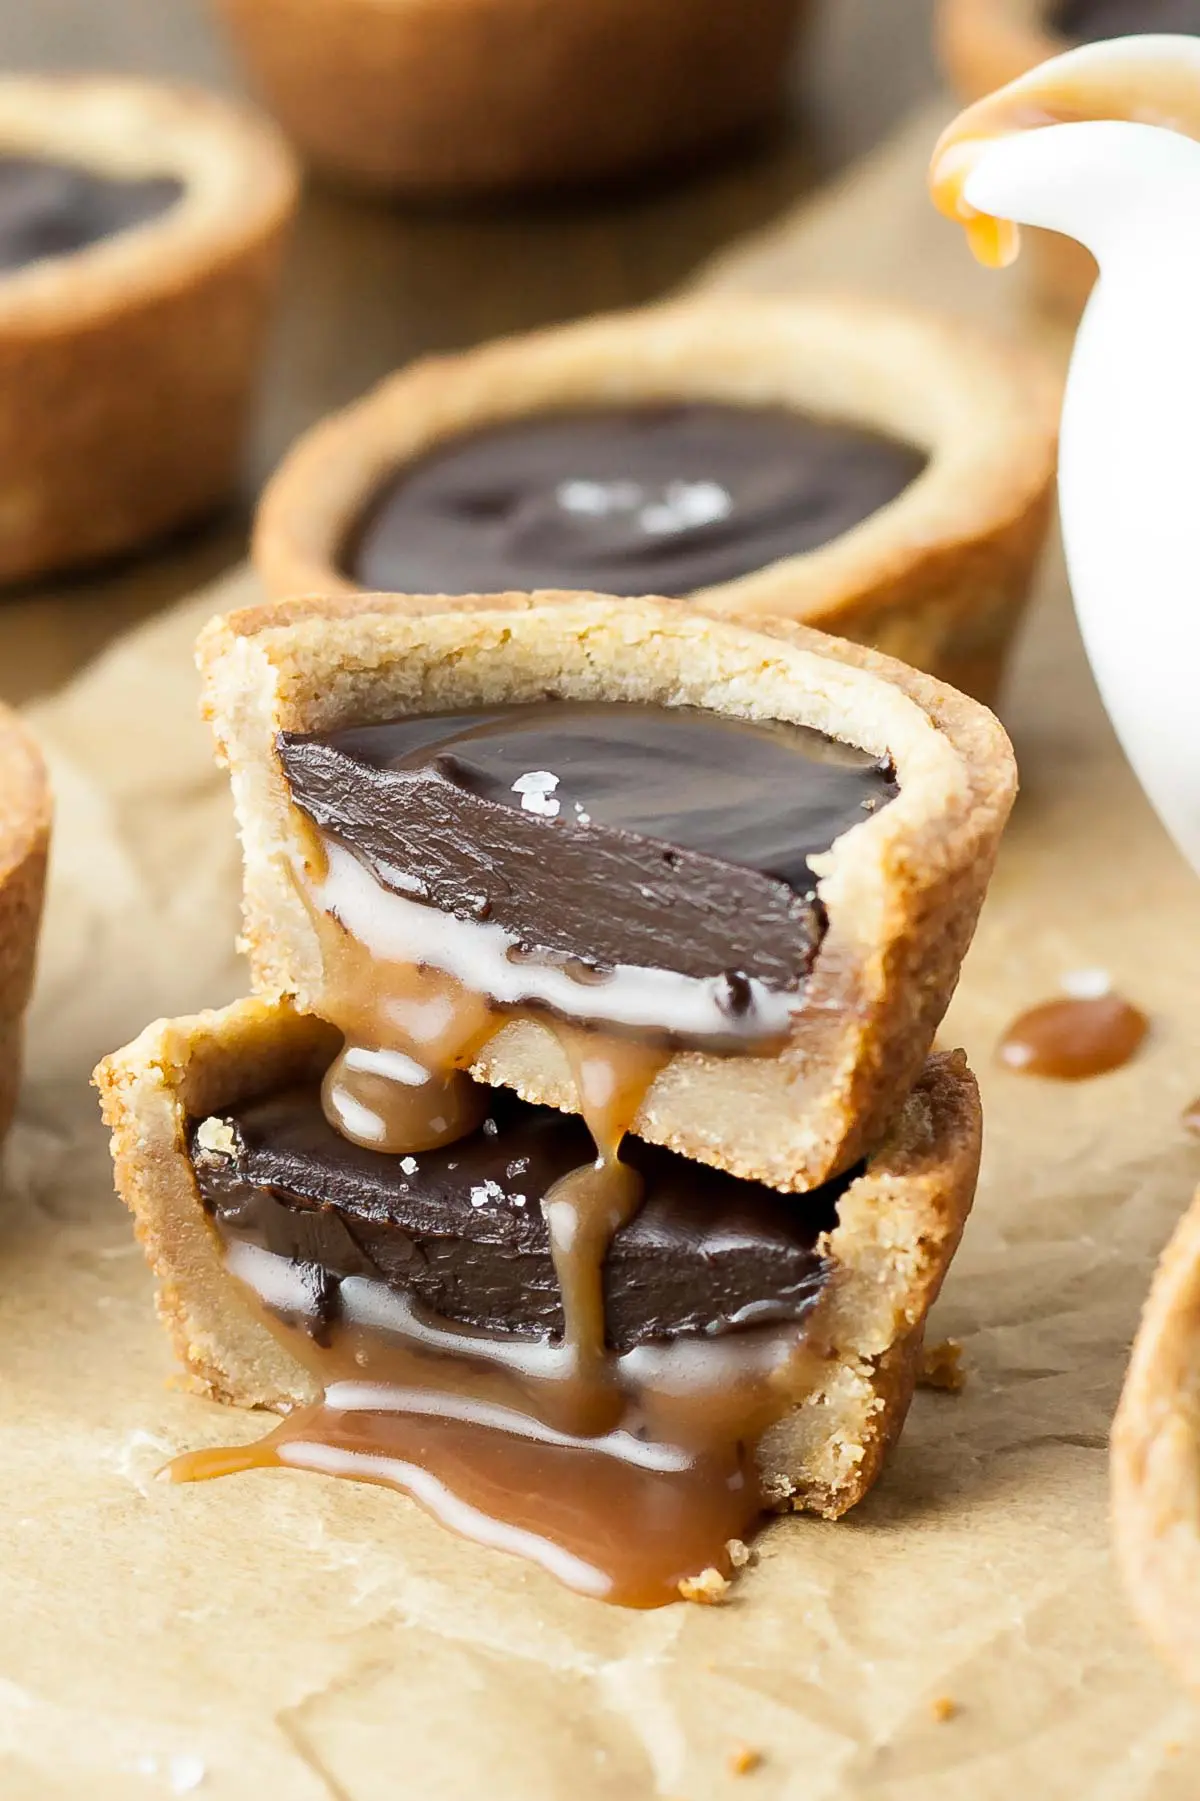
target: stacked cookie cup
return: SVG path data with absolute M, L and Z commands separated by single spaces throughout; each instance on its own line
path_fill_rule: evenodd
M 632 1441 L 683 1459 L 688 1519 L 708 1518 L 714 1488 L 743 1495 L 681 1568 L 664 1552 L 633 1582 L 604 1569 L 588 1591 L 647 1606 L 728 1574 L 741 1531 L 769 1504 L 839 1516 L 869 1489 L 910 1403 L 924 1327 L 971 1206 L 981 1141 L 978 1094 L 961 1054 L 929 1054 L 978 914 L 1016 782 L 1005 733 L 984 707 L 888 658 L 782 620 L 709 619 L 682 602 L 545 593 L 434 600 L 360 594 L 270 604 L 213 621 L 199 643 L 207 710 L 232 781 L 245 855 L 245 934 L 255 996 L 223 1012 L 156 1024 L 97 1071 L 119 1181 L 158 1280 L 160 1310 L 195 1387 L 224 1400 L 294 1413 L 279 1433 L 328 1445 L 348 1358 L 367 1381 L 397 1367 L 387 1331 L 401 1332 L 410 1395 L 414 1331 L 441 1349 L 423 1378 L 479 1406 L 472 1361 L 521 1358 L 522 1380 L 501 1382 L 506 1431 L 601 1461 Z M 295 1444 L 281 1460 L 363 1473 Z M 703 1428 L 680 1396 L 706 1396 Z

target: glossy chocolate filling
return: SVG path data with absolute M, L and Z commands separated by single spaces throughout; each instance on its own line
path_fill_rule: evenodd
M 1051 11 L 1051 26 L 1062 36 L 1078 42 L 1090 42 L 1129 35 L 1158 34 L 1200 35 L 1200 0 L 1061 0 Z
M 321 1343 L 339 1317 L 341 1285 L 349 1278 L 371 1278 L 414 1300 L 431 1315 L 487 1332 L 562 1342 L 565 1318 L 542 1204 L 556 1183 L 595 1155 L 584 1122 L 497 1091 L 481 1128 L 453 1145 L 402 1160 L 351 1144 L 327 1125 L 316 1088 L 287 1091 L 219 1116 L 231 1135 L 217 1152 L 191 1134 L 192 1158 L 201 1195 L 223 1241 L 251 1243 L 295 1264 L 305 1305 L 286 1314 Z M 655 1340 L 699 1333 L 714 1336 L 753 1324 L 801 1320 L 813 1306 L 829 1270 L 816 1248 L 818 1236 L 833 1227 L 844 1179 L 800 1200 L 686 1161 L 665 1150 L 628 1139 L 622 1157 L 645 1182 L 641 1209 L 614 1235 L 603 1262 L 603 1289 L 607 1347 L 618 1354 Z
M 581 987 L 622 965 L 718 981 L 731 1017 L 749 1005 L 748 976 L 775 990 L 793 990 L 809 971 L 825 927 L 809 859 L 895 797 L 898 790 L 890 764 L 802 726 L 741 721 L 687 707 L 550 702 L 449 715 L 414 717 L 316 736 L 279 735 L 278 749 L 293 798 L 318 828 L 349 850 L 383 888 L 463 921 L 486 925 L 508 935 L 510 961 L 525 957 L 567 965 Z
M 450 594 L 578 588 L 617 595 L 684 596 L 746 575 L 784 558 L 813 550 L 843 534 L 895 499 L 920 474 L 926 458 L 914 448 L 853 427 L 809 418 L 784 409 L 696 403 L 548 414 L 484 428 L 440 446 L 393 477 L 371 503 L 342 556 L 344 571 L 365 588 L 388 592 Z
M 37 261 L 76 253 L 106 238 L 151 221 L 172 207 L 184 193 L 183 183 L 172 177 L 117 179 L 80 166 L 9 154 L 0 156 L 0 270 L 13 271 Z

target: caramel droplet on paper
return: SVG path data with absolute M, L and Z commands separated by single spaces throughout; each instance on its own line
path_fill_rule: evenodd
M 1063 997 L 1031 1009 L 1013 1022 L 1000 1042 L 998 1053 L 1001 1063 L 1016 1072 L 1067 1081 L 1083 1080 L 1119 1068 L 1130 1060 L 1143 1042 L 1150 1024 L 1145 1015 L 1116 994 L 1084 998 Z

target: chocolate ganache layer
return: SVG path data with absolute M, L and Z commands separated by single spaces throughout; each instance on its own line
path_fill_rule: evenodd
M 442 1319 L 532 1340 L 560 1337 L 563 1313 L 541 1202 L 554 1183 L 591 1158 L 594 1149 L 583 1121 L 497 1091 L 482 1129 L 450 1146 L 404 1160 L 362 1148 L 345 1140 L 326 1123 L 317 1088 L 290 1089 L 191 1126 L 190 1148 L 199 1191 L 223 1242 L 251 1243 L 296 1264 L 310 1305 L 301 1324 L 319 1337 L 338 1318 L 340 1283 L 359 1276 L 382 1282 Z M 701 1333 L 710 1336 L 748 1325 L 800 1320 L 814 1304 L 829 1271 L 816 1241 L 836 1224 L 836 1201 L 853 1177 L 846 1176 L 805 1197 L 784 1196 L 628 1138 L 623 1155 L 645 1180 L 641 1209 L 612 1239 L 603 1267 L 606 1341 L 618 1354 L 653 1340 Z
M 41 259 L 63 256 L 86 248 L 106 238 L 156 218 L 178 201 L 184 191 L 182 182 L 170 177 L 116 179 L 84 167 L 24 156 L 0 155 L 0 270 L 13 271 Z
M 1200 35 L 1200 0 L 1060 0 L 1051 13 L 1051 24 L 1061 36 L 1080 42 L 1090 42 L 1127 35 L 1158 34 Z
M 692 708 L 557 701 L 444 715 L 417 716 L 321 735 L 280 734 L 277 746 L 293 798 L 318 827 L 344 845 L 388 889 L 454 916 L 498 928 L 513 941 L 509 954 L 563 961 L 582 979 L 623 965 L 704 978 L 727 977 L 729 1011 L 738 1012 L 746 974 L 782 991 L 796 986 L 809 971 L 825 927 L 808 859 L 897 795 L 890 765 L 801 725 L 743 722 Z
M 490 426 L 438 447 L 394 476 L 372 502 L 343 554 L 344 572 L 368 590 L 452 594 L 575 588 L 619 595 L 683 596 L 739 577 L 837 538 L 893 500 L 920 474 L 926 458 L 917 449 L 852 427 L 806 417 L 788 410 L 699 403 L 546 414 Z

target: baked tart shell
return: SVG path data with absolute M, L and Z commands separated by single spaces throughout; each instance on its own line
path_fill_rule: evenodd
M 115 177 L 173 176 L 183 184 L 183 197 L 154 219 L 68 255 L 44 259 L 0 276 L 0 518 L 0 582 L 16 583 L 115 556 L 204 515 L 229 496 L 234 483 L 297 185 L 291 159 L 275 129 L 245 110 L 201 91 L 122 78 L 21 76 L 0 78 L 0 149 L 8 153 L 66 161 Z
M 836 1518 L 870 1488 L 906 1415 L 920 1359 L 924 1322 L 954 1253 L 973 1200 L 981 1144 L 981 1116 L 975 1082 L 960 1052 L 930 1059 L 863 1173 L 840 1200 L 838 1226 L 819 1243 L 836 1267 L 817 1325 L 823 1355 L 819 1378 L 796 1395 L 791 1409 L 758 1447 L 765 1489 L 777 1503 Z M 157 1280 L 157 1307 L 193 1389 L 217 1400 L 283 1412 L 318 1399 L 312 1376 L 260 1320 L 223 1265 L 219 1241 L 205 1214 L 188 1157 L 187 1122 L 320 1073 L 335 1049 L 338 1035 L 282 1000 L 260 996 L 189 1018 L 159 1021 L 99 1066 L 95 1077 L 112 1142 L 116 1182 Z
M 861 299 L 809 296 L 787 301 L 697 301 L 611 316 L 499 342 L 468 353 L 423 361 L 387 380 L 359 403 L 319 424 L 296 445 L 264 493 L 254 531 L 253 559 L 272 597 L 317 593 L 337 597 L 361 592 L 343 572 L 344 550 L 369 503 L 397 470 L 448 439 L 497 422 L 557 410 L 681 401 L 784 407 L 885 434 L 925 452 L 927 466 L 898 497 L 836 540 L 689 597 L 695 607 L 723 617 L 779 615 L 880 649 L 986 701 L 993 700 L 1026 602 L 1052 504 L 1060 383 L 1031 355 L 979 331 L 927 315 Z
M 694 705 L 717 714 L 800 722 L 892 759 L 901 789 L 897 799 L 844 834 L 814 863 L 829 925 L 779 1055 L 724 1057 L 676 1051 L 651 1085 L 631 1126 L 643 1138 L 777 1189 L 804 1191 L 852 1165 L 881 1140 L 920 1074 L 970 941 L 1016 786 L 1013 754 L 1001 726 L 985 708 L 899 663 L 784 621 L 709 620 L 685 604 L 549 594 L 442 600 L 360 595 L 265 605 L 212 621 L 198 644 L 206 711 L 231 775 L 244 853 L 244 935 L 256 991 L 294 996 L 302 1010 L 318 1010 L 323 971 L 316 929 L 291 873 L 306 841 L 274 747 L 278 731 L 319 732 L 398 716 L 552 697 Z M 568 1061 L 553 1032 L 530 1018 L 510 1021 L 486 1046 L 470 1069 L 477 1081 L 514 1088 L 526 1100 L 576 1111 L 578 1098 Z
M 576 0 L 550 7 L 541 0 L 218 0 L 218 11 L 267 104 L 310 163 L 328 174 L 357 184 L 431 195 L 452 195 L 593 181 L 681 160 L 743 134 L 781 109 L 796 29 L 808 0 L 652 0 Z

